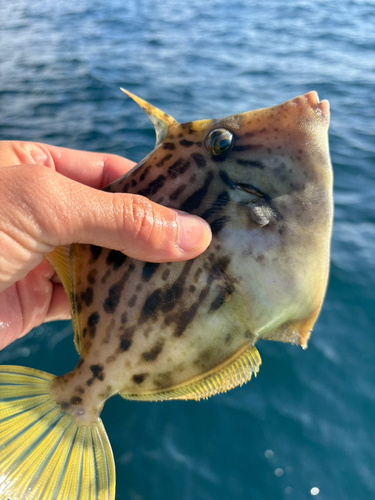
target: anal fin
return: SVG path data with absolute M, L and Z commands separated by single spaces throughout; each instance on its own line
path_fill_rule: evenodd
M 179 399 L 182 400 L 197 400 L 204 399 L 219 393 L 225 392 L 237 386 L 245 383 L 251 379 L 252 375 L 256 376 L 259 370 L 261 359 L 258 351 L 253 344 L 247 348 L 233 360 L 224 366 L 216 370 L 211 370 L 203 379 L 162 392 L 154 392 L 134 394 L 119 394 L 126 399 L 150 401 Z

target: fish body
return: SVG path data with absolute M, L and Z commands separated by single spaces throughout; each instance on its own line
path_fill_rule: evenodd
M 11 464 L 1 432 L 8 403 L 4 400 L 0 409 L 0 489 L 5 483 L 6 498 L 11 498 L 28 485 L 29 491 L 40 491 L 41 476 L 52 487 L 41 496 L 20 496 L 16 498 L 62 499 L 61 486 L 73 481 L 73 476 L 65 478 L 70 449 L 91 457 L 91 475 L 83 472 L 95 498 L 114 498 L 114 467 L 109 445 L 99 415 L 105 400 L 118 393 L 125 398 L 142 400 L 197 399 L 227 390 L 250 379 L 259 370 L 260 358 L 254 345 L 259 338 L 288 342 L 306 347 L 310 332 L 322 305 L 328 279 L 330 238 L 332 223 L 332 172 L 328 147 L 329 110 L 327 101 L 318 102 L 317 93 L 311 92 L 278 106 L 235 115 L 216 120 L 204 120 L 182 124 L 134 95 L 128 93 L 146 112 L 155 126 L 157 138 L 155 149 L 130 172 L 107 187 L 110 192 L 139 194 L 166 206 L 198 215 L 210 224 L 214 237 L 206 252 L 191 261 L 161 264 L 137 261 L 109 248 L 78 244 L 59 248 L 48 257 L 61 277 L 71 302 L 75 340 L 81 358 L 73 372 L 57 378 L 39 372 L 40 383 L 59 420 L 69 420 L 66 429 L 85 429 L 84 445 L 75 446 L 63 438 L 64 431 L 56 431 L 56 448 L 61 447 L 58 479 L 55 472 L 48 474 L 44 463 L 34 467 L 32 480 L 21 482 L 21 460 Z M 24 383 L 25 371 L 4 368 L 0 384 L 6 386 L 11 372 L 15 385 Z M 24 425 L 30 425 L 30 417 L 37 426 L 44 419 L 47 428 L 51 428 L 51 417 L 39 410 L 39 418 L 25 410 Z M 71 488 L 69 498 L 85 498 L 82 483 Z M 24 457 L 35 452 L 36 443 L 31 443 Z M 92 451 L 88 443 L 96 441 L 103 444 Z M 1 466 L 6 463 L 7 468 L 2 480 Z M 35 371 L 27 371 L 27 377 L 35 377 Z

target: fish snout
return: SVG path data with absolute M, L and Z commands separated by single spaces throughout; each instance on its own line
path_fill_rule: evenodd
M 329 120 L 330 110 L 329 101 L 325 100 L 319 101 L 319 97 L 317 91 L 311 91 L 307 93 L 294 99 L 295 103 L 299 106 L 305 107 L 307 111 L 308 110 L 313 111 L 315 115 L 319 117 L 323 117 Z

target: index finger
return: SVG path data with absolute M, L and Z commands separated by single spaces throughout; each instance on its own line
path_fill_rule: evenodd
M 73 180 L 97 189 L 101 189 L 126 173 L 136 164 L 132 161 L 116 155 L 81 151 L 58 147 L 46 144 L 16 141 L 5 141 L 0 143 L 0 167 L 11 166 L 19 164 L 37 164 L 46 166 Z

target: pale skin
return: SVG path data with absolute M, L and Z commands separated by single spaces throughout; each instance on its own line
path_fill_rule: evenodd
M 187 260 L 195 257 L 204 251 L 211 241 L 211 232 L 207 223 L 200 218 L 158 205 L 141 196 L 128 194 L 102 192 L 102 188 L 124 174 L 134 166 L 133 162 L 118 156 L 101 153 L 90 153 L 72 150 L 36 143 L 10 141 L 0 143 L 0 349 L 26 334 L 33 328 L 45 322 L 70 318 L 68 299 L 53 269 L 43 256 L 59 245 L 67 245 L 73 243 L 92 244 L 120 251 L 131 257 L 144 261 L 155 262 L 166 262 Z

